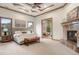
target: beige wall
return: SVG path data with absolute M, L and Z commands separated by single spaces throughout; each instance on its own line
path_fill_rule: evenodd
M 63 9 L 64 11 L 63 7 L 62 9 L 58 9 L 60 10 L 53 11 L 49 13 L 44 14 L 40 16 L 36 17 L 36 32 L 40 37 L 42 33 L 41 32 L 41 20 L 49 18 L 52 18 L 53 22 L 53 26 L 52 24 L 53 30 L 53 39 L 62 39 L 63 35 L 63 30 L 62 32 L 63 29 L 61 23 L 63 22 L 64 16 Z M 38 31 L 38 29 L 39 29 L 39 30 Z

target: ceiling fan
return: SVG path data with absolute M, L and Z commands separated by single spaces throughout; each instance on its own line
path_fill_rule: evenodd
M 39 9 L 41 8 L 41 4 L 43 3 L 25 3 L 32 7 L 31 11 L 33 12 L 37 12 L 38 10 Z M 38 9 L 36 9 L 37 7 Z

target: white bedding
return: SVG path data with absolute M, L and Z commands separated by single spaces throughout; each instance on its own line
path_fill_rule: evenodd
M 25 34 L 19 33 L 15 33 L 14 36 L 14 41 L 18 43 L 19 44 L 23 44 L 24 42 L 24 38 L 28 38 L 36 36 L 35 34 Z
M 14 41 L 18 43 L 19 44 L 23 44 L 24 39 L 25 38 L 21 35 L 14 34 Z

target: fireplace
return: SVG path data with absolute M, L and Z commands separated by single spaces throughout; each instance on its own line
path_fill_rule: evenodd
M 77 33 L 77 31 L 75 31 L 71 30 L 73 31 L 69 30 L 67 32 L 67 40 L 74 41 L 72 42 L 77 42 L 77 37 L 76 39 L 75 33 Z

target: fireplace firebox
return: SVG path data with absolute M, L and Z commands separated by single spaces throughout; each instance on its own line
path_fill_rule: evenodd
M 72 42 L 77 42 L 77 37 L 74 35 L 78 32 L 77 31 L 73 31 L 69 30 L 67 32 L 67 40 L 74 41 Z

